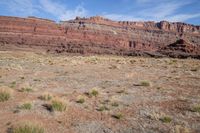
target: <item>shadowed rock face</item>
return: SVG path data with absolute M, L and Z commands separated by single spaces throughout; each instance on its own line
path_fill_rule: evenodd
M 162 21 L 157 23 L 153 22 L 130 22 L 126 21 L 120 22 L 112 21 L 98 16 L 89 18 L 81 18 L 77 17 L 75 20 L 65 21 L 59 23 L 49 20 L 32 17 L 26 18 L 8 17 L 0 16 L 0 50 L 20 50 L 43 51 L 62 53 L 100 54 L 132 55 L 140 55 L 161 56 L 165 55 L 173 57 L 182 57 L 182 56 L 199 58 L 200 54 L 200 26 L 196 26 L 182 23 L 173 23 Z M 172 56 L 174 55 L 182 55 L 180 56 Z

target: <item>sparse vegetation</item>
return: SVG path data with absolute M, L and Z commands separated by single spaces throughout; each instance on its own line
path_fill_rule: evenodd
M 39 79 L 34 79 L 33 81 L 37 82 L 38 81 L 42 81 Z
M 28 87 L 24 87 L 19 90 L 21 92 L 32 92 L 33 90 L 33 89 Z
M 196 68 L 192 68 L 191 71 L 196 72 L 199 70 Z
M 23 123 L 25 124 L 21 124 L 17 126 L 12 128 L 11 131 L 11 133 L 44 133 L 45 129 L 44 131 L 44 128 L 39 126 L 35 124 L 27 123 Z
M 123 117 L 122 113 L 115 113 L 117 114 L 113 114 L 112 117 L 116 119 L 122 119 Z
M 97 107 L 97 111 L 105 111 L 110 109 L 106 106 L 104 104 L 102 107 L 101 105 L 98 109 Z
M 172 118 L 168 116 L 163 116 L 165 117 L 160 118 L 160 122 L 161 121 L 164 123 L 170 123 L 172 120 Z
M 192 110 L 193 112 L 197 112 L 200 113 L 200 105 L 196 105 L 194 106 L 193 106 Z
M 25 103 L 24 103 L 18 108 L 25 110 L 31 110 L 32 108 L 32 104 L 29 102 Z
M 122 93 L 126 93 L 124 89 L 117 91 L 117 93 L 122 94 Z
M 79 96 L 76 101 L 78 103 L 83 104 L 85 101 L 84 97 L 80 96 Z
M 9 90 L 5 89 L 0 89 L 0 102 L 4 102 L 10 99 L 11 95 L 11 92 Z
M 99 96 L 99 92 L 95 89 L 93 89 L 89 92 L 84 93 L 89 97 L 91 98 L 91 97 L 95 96 L 95 98 L 98 94 Z
M 53 111 L 60 111 L 61 112 L 66 110 L 66 104 L 64 103 L 65 102 L 59 99 L 55 99 L 53 100 L 52 101 L 50 106 L 50 110 Z
M 90 93 L 91 95 L 96 97 L 99 93 L 96 89 L 93 89 Z
M 45 101 L 50 101 L 53 97 L 50 93 L 47 93 L 43 94 L 43 95 L 38 98 Z
M 111 105 L 114 107 L 118 107 L 120 105 L 116 102 L 113 102 Z
M 24 77 L 20 77 L 22 80 L 26 78 Z
M 10 83 L 10 88 L 15 88 L 16 86 L 16 81 L 14 81 Z
M 151 85 L 152 84 L 148 81 L 141 81 L 140 84 L 140 86 L 146 86 L 147 87 Z
M 175 59 L 169 61 L 169 65 L 176 64 L 177 62 L 177 60 L 173 60 Z
M 132 127 L 136 127 L 138 131 L 154 132 L 167 131 L 176 133 L 197 132 L 198 128 L 198 123 L 197 118 L 200 114 L 200 107 L 198 89 L 200 85 L 200 67 L 199 60 L 193 59 L 186 59 L 182 60 L 176 59 L 178 63 L 171 65 L 168 64 L 171 59 L 167 58 L 131 57 L 118 57 L 107 55 L 98 56 L 98 60 L 97 64 L 86 62 L 87 56 L 71 56 L 48 54 L 44 53 L 43 55 L 23 52 L 19 54 L 17 50 L 11 57 L 8 53 L 0 54 L 0 74 L 3 78 L 0 78 L 0 91 L 2 87 L 9 94 L 3 95 L 5 102 L 0 102 L 0 111 L 2 115 L 0 117 L 0 132 L 9 132 L 13 129 L 19 127 L 18 124 L 27 120 L 34 124 L 38 124 L 45 129 L 45 132 L 67 132 L 74 131 L 81 132 L 86 132 L 91 128 L 91 132 L 95 132 L 97 127 L 99 132 L 107 131 L 110 132 L 132 132 L 136 131 Z M 112 65 L 120 66 L 119 69 L 109 70 L 108 67 Z M 16 82 L 15 88 L 10 88 L 12 80 Z M 51 66 L 47 63 L 50 58 L 55 63 Z M 146 87 L 141 81 L 145 81 L 152 85 Z M 145 130 L 143 126 L 138 126 L 138 121 L 145 126 Z M 35 79 L 41 79 L 41 82 L 35 82 Z M 198 68 L 198 71 L 192 70 L 194 68 Z M 132 64 L 129 60 L 135 60 Z M 5 59 L 9 55 L 9 60 Z M 44 123 L 43 126 L 38 123 Z M 118 128 L 119 125 L 124 128 Z M 175 74 L 170 72 L 176 71 Z M 40 63 L 36 63 L 39 59 Z M 26 130 L 22 132 L 30 132 Z M 22 75 L 26 78 L 21 78 Z

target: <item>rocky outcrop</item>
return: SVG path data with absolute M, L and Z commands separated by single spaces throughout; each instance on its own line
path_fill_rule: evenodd
M 174 53 L 178 54 L 198 57 L 200 54 L 200 26 L 196 26 L 188 24 L 182 23 L 172 23 L 164 21 L 158 22 L 158 23 L 150 21 L 148 22 L 127 22 L 129 21 L 118 22 L 103 18 L 99 16 L 95 17 L 87 18 L 83 18 L 77 17 L 76 19 L 68 21 L 63 21 L 59 23 L 50 20 L 32 17 L 25 18 L 9 17 L 0 16 L 0 50 L 5 50 L 9 49 L 18 50 L 27 50 L 42 51 L 62 53 L 100 54 L 132 55 L 149 55 L 153 56 L 164 55 L 172 55 L 168 53 Z M 179 57 L 178 55 L 173 57 Z

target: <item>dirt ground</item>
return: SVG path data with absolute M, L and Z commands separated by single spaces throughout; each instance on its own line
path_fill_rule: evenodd
M 179 59 L 161 58 L 157 59 L 153 58 L 137 57 L 103 56 L 72 56 L 60 55 L 38 54 L 30 52 L 22 52 L 0 51 L 0 88 L 8 89 L 11 93 L 11 97 L 8 101 L 0 102 L 0 133 L 6 133 L 15 125 L 19 123 L 28 122 L 37 123 L 45 129 L 45 133 L 170 133 L 200 133 L 200 60 L 190 59 Z M 61 99 L 66 105 L 66 110 L 61 112 L 48 110 L 45 105 L 51 103 L 51 100 L 43 100 L 39 97 L 48 93 L 52 95 L 52 97 Z M 27 110 L 18 107 L 27 102 L 32 103 L 32 108 Z M 94 96 L 89 95 L 94 89 L 98 94 Z M 24 88 L 29 88 L 31 91 L 22 91 Z M 80 99 L 85 99 L 81 102 L 79 102 Z

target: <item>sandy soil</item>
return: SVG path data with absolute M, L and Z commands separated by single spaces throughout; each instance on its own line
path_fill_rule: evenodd
M 45 128 L 45 133 L 140 133 L 166 133 L 170 132 L 175 133 L 185 133 L 189 132 L 196 133 L 200 132 L 200 111 L 193 108 L 200 108 L 200 60 L 188 59 L 176 59 L 162 58 L 158 59 L 139 57 L 98 56 L 86 56 L 88 57 L 76 56 L 54 55 L 39 54 L 28 52 L 17 52 L 5 51 L 0 53 L 0 88 L 8 89 L 11 93 L 11 97 L 8 101 L 0 102 L 0 133 L 4 133 L 8 132 L 10 128 L 18 123 L 29 121 L 30 122 L 38 123 Z M 59 97 L 67 106 L 66 111 L 61 112 L 48 110 L 44 105 L 49 104 L 52 100 L 46 101 L 38 98 L 46 93 L 50 93 L 54 98 Z M 29 110 L 20 109 L 19 106 L 26 102 L 32 103 L 32 108 Z M 98 96 L 87 96 L 93 90 L 97 90 Z M 31 88 L 30 92 L 21 91 L 23 88 Z M 77 102 L 80 97 L 85 100 L 82 104 Z M 165 121 L 164 118 L 170 119 L 170 121 Z M 118 119 L 113 116 L 119 116 Z

